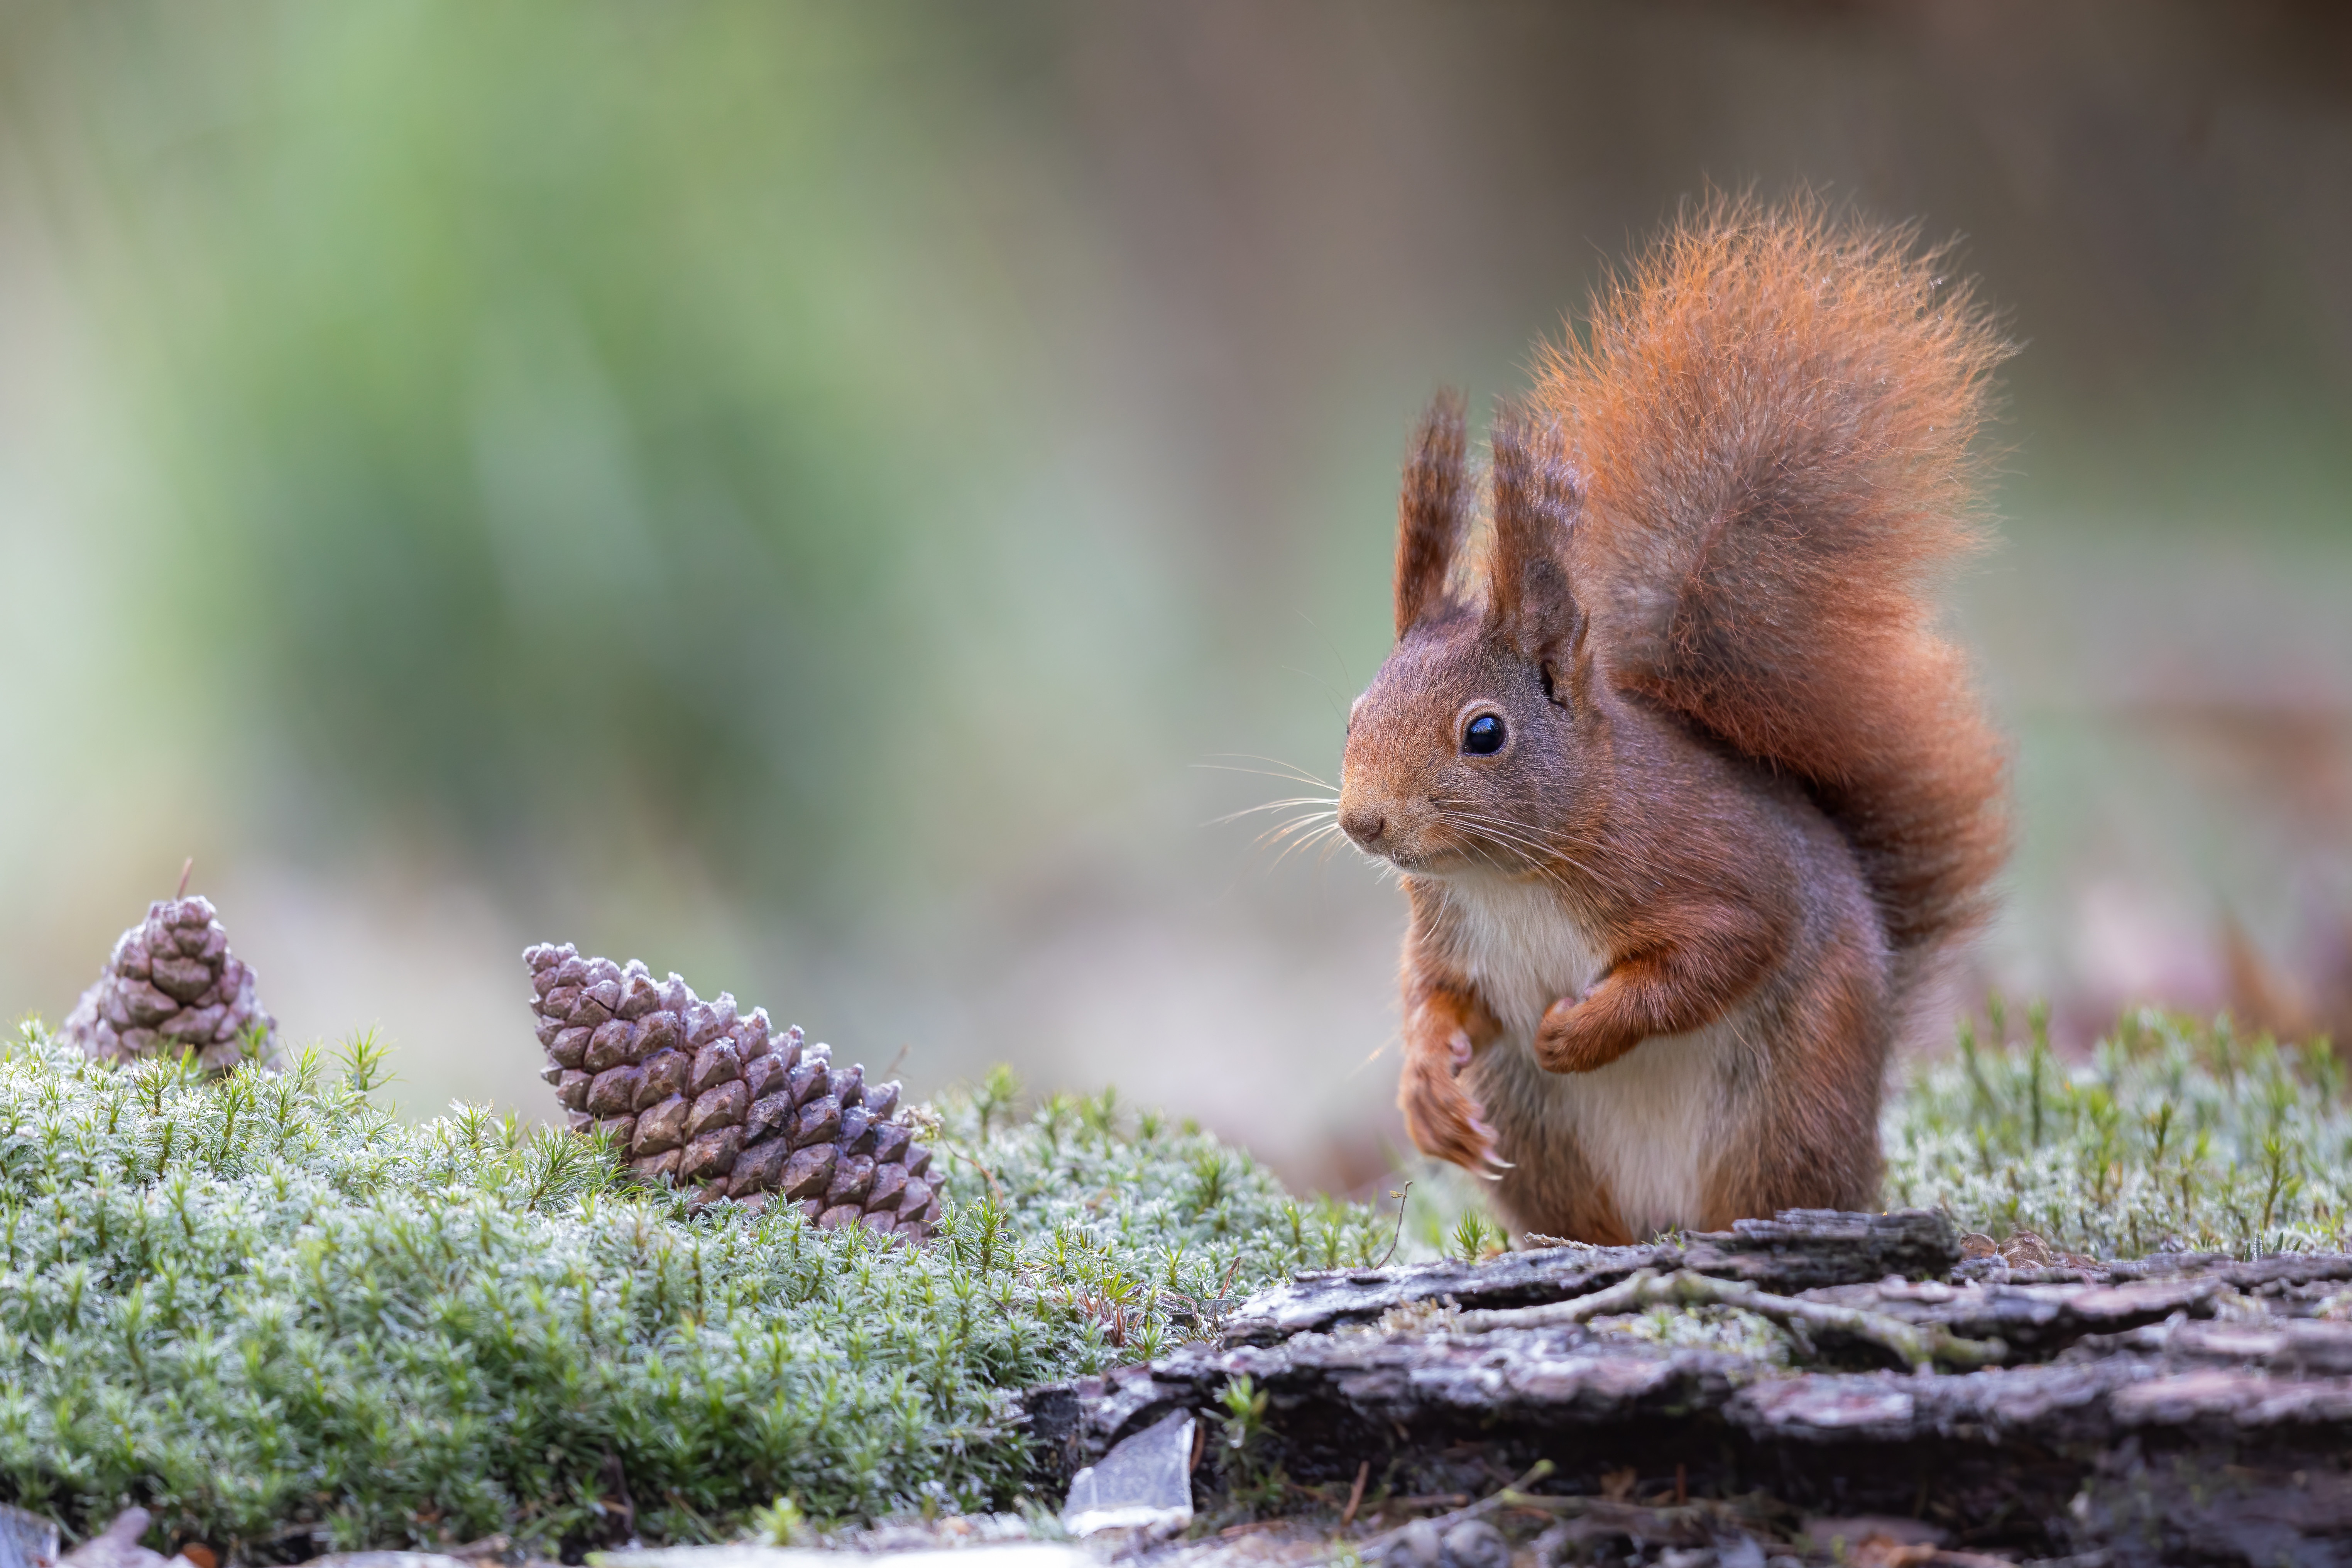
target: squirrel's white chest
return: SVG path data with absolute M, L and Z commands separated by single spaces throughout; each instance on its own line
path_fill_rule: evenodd
M 1507 1037 L 1531 1041 L 1546 1009 L 1559 997 L 1579 994 L 1598 978 L 1607 961 L 1605 949 L 1547 884 L 1482 874 L 1449 878 L 1444 892 L 1454 917 L 1452 956 L 1472 982 Z
M 1706 1179 L 1713 1155 L 1724 1146 L 1733 1107 L 1725 1079 L 1738 1041 L 1744 1008 L 1689 1035 L 1653 1037 L 1611 1064 L 1590 1073 L 1553 1074 L 1536 1064 L 1531 1046 L 1544 1013 L 1556 999 L 1580 994 L 1601 975 L 1607 950 L 1551 889 L 1540 884 L 1483 877 L 1449 881 L 1446 895 L 1456 917 L 1454 955 L 1500 1026 L 1502 1035 L 1481 1053 L 1480 1090 L 1491 1100 L 1486 1112 L 1499 1126 L 1520 1126 L 1541 1140 L 1570 1139 L 1614 1196 L 1621 1217 L 1634 1235 L 1702 1223 Z

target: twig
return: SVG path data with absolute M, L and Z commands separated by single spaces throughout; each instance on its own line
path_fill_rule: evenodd
M 1368 1458 L 1361 1462 L 1346 1506 L 1339 1521 L 1339 1528 L 1344 1531 L 1350 1526 L 1360 1504 L 1369 1476 L 1370 1462 Z
M 1521 1239 L 1524 1247 L 1530 1249 L 1561 1248 L 1589 1252 L 1600 1250 L 1595 1245 L 1544 1233 L 1529 1231 L 1522 1233 Z
M 1398 1215 L 1390 1247 L 1375 1268 L 1386 1268 L 1401 1242 L 1402 1229 L 1405 1217 L 1410 1191 L 1412 1182 L 1408 1180 L 1402 1190 L 1396 1194 L 1400 1205 Z
M 1000 1205 L 1006 1205 L 1007 1201 L 1001 1184 L 992 1172 L 971 1154 L 942 1139 L 934 1139 L 939 1147 L 952 1158 L 963 1161 L 984 1177 Z
M 1743 1282 L 1725 1280 L 1683 1269 L 1665 1274 L 1643 1268 L 1616 1285 L 1573 1300 L 1529 1307 L 1464 1312 L 1450 1326 L 1454 1332 L 1476 1332 L 1507 1328 L 1529 1328 L 1581 1322 L 1594 1317 L 1637 1311 L 1654 1306 L 1727 1306 L 1751 1311 L 1779 1322 L 1840 1331 L 1879 1346 L 1916 1368 L 1941 1363 L 1965 1368 L 1995 1364 L 2006 1358 L 2007 1347 L 1998 1338 L 1979 1341 L 1957 1336 L 1939 1324 L 1916 1325 L 1887 1314 L 1772 1294 Z
M 1550 1476 L 1555 1467 L 1549 1459 L 1539 1459 L 1515 1483 L 1503 1488 L 1488 1497 L 1426 1521 L 1413 1521 L 1440 1527 L 1476 1518 L 1507 1506 L 1518 1506 L 1529 1500 L 1524 1489 Z M 1367 1556 L 1381 1550 L 1402 1537 L 1408 1525 L 1386 1531 L 1360 1544 L 1359 1552 Z

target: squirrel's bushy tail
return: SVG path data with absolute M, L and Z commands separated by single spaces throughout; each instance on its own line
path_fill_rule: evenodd
M 1802 780 L 1856 850 L 1895 951 L 1909 972 L 1985 914 L 1987 887 L 2005 855 L 2004 755 L 1958 650 L 1937 634 L 1930 595 L 1938 569 L 1981 540 L 1975 435 L 1986 414 L 1990 373 L 2010 349 L 1966 286 L 1942 275 L 1940 252 L 1917 250 L 1916 229 L 1876 227 L 1830 215 L 1816 198 L 1777 208 L 1720 195 L 1691 213 L 1596 299 L 1588 332 L 1546 353 L 1538 400 L 1560 427 L 1589 489 L 1570 564 L 1608 679 L 1673 710 L 1743 754 Z

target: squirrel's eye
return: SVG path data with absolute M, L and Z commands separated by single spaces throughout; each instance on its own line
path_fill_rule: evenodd
M 1500 751 L 1505 742 L 1507 731 L 1503 721 L 1498 716 L 1489 713 L 1474 718 L 1465 729 L 1462 749 L 1466 754 L 1489 755 Z

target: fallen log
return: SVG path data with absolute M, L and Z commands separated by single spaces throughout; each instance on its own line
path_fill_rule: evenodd
M 1370 1321 L 1401 1307 L 1447 1299 L 1466 1309 L 1501 1309 L 1559 1301 L 1619 1283 L 1640 1269 L 1681 1270 L 1745 1282 L 1771 1291 L 1790 1291 L 1883 1278 L 1941 1279 L 1963 1261 L 1958 1236 L 1947 1218 L 1920 1210 L 1877 1215 L 1787 1210 L 1776 1221 L 1739 1221 L 1731 1231 L 1623 1248 L 1568 1245 L 1509 1253 L 1486 1263 L 1440 1262 L 1386 1268 L 1310 1272 L 1250 1299 L 1225 1319 L 1223 1337 L 1228 1344 L 1272 1343 L 1302 1332 L 1327 1331 Z
M 1542 1465 L 1549 1498 L 1625 1498 L 1629 1487 L 1717 1500 L 1765 1493 L 1790 1512 L 1899 1515 L 1927 1521 L 1957 1547 L 2042 1554 L 2102 1552 L 2108 1563 L 2352 1563 L 2352 1257 L 2304 1255 L 2251 1260 L 2185 1256 L 2028 1268 L 1963 1256 L 1949 1222 L 1933 1214 L 1792 1214 L 1630 1248 L 1552 1247 L 1492 1260 L 1306 1275 L 1235 1309 L 1219 1340 L 1196 1342 L 1154 1363 L 1031 1396 L 1030 1419 L 1049 1468 L 1064 1470 L 1179 1409 L 1218 1421 L 1228 1388 L 1243 1382 L 1267 1400 L 1254 1463 L 1295 1488 L 1340 1491 L 1369 1472 L 1372 1502 L 1403 1493 L 1494 1496 L 1499 1481 Z

